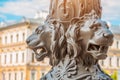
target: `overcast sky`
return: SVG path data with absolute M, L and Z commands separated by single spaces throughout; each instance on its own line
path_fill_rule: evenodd
M 20 21 L 23 16 L 30 18 L 33 18 L 34 17 L 36 12 L 42 10 L 48 10 L 49 8 L 48 9 L 49 5 L 49 0 L 0 0 L 0 22 L 3 21 L 9 22 L 16 21 Z M 102 1 L 103 11 L 102 20 L 108 21 L 109 22 L 113 25 L 119 25 L 120 23 L 120 0 L 100 0 Z

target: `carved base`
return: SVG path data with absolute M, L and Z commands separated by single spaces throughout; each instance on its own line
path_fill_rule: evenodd
M 50 69 L 52 70 L 45 75 L 45 76 L 40 79 L 41 80 L 113 80 L 109 77 L 111 76 L 109 76 L 103 72 L 100 68 L 98 64 L 94 65 L 89 68 L 85 67 L 81 64 L 77 64 L 77 61 L 75 59 L 71 59 L 67 56 L 63 62 L 62 61 L 56 66 L 52 68 L 54 69 Z

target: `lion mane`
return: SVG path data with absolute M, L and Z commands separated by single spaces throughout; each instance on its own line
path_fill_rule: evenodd
M 93 19 L 92 20 L 90 23 L 92 23 L 86 26 L 91 26 L 94 22 L 94 21 L 98 19 L 100 17 L 96 17 L 98 16 L 92 13 L 95 13 L 93 12 L 89 14 L 87 14 L 80 18 L 75 18 L 70 21 L 70 25 L 71 24 L 65 33 L 64 29 L 64 25 L 61 23 L 56 21 L 55 20 L 53 24 L 55 25 L 54 28 L 55 28 L 54 33 L 54 34 L 51 47 L 50 46 L 51 50 L 52 55 L 51 53 L 50 55 L 50 64 L 53 66 L 57 65 L 62 59 L 63 61 L 66 55 L 67 55 L 72 58 L 75 58 L 77 62 L 82 64 L 84 66 L 89 67 L 94 64 L 96 63 L 96 61 L 91 54 L 88 54 L 83 51 L 81 42 L 82 40 L 82 38 L 80 34 L 81 27 L 85 26 L 84 25 L 84 22 L 87 20 Z
M 52 41 L 51 47 L 50 47 L 52 55 L 51 53 L 50 56 L 50 64 L 53 66 L 57 65 L 60 61 L 64 59 L 67 53 L 67 49 L 66 46 L 67 44 L 65 34 L 63 27 L 63 25 L 62 24 L 57 22 L 58 21 L 54 21 L 54 26 L 55 24 L 54 29 Z

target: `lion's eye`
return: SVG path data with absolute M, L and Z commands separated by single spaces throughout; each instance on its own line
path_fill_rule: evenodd
M 94 25 L 93 25 L 88 28 L 92 29 L 94 28 Z
M 36 28 L 35 32 L 38 34 L 40 34 L 42 30 L 38 28 Z
M 97 30 L 99 28 L 97 26 L 93 25 L 89 28 L 92 30 Z
M 93 24 L 90 28 L 90 29 L 95 31 L 101 28 L 101 24 Z
M 36 28 L 35 32 L 38 34 L 40 34 L 42 31 L 44 27 L 45 26 L 40 26 Z

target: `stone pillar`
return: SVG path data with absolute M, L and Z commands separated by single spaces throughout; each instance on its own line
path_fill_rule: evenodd
M 101 12 L 102 8 L 101 7 L 100 0 L 51 0 L 50 7 L 49 15 L 52 19 L 56 19 L 62 21 L 69 21 L 74 17 L 80 17 L 91 12 L 93 9 L 95 11 L 97 15 L 101 18 Z

